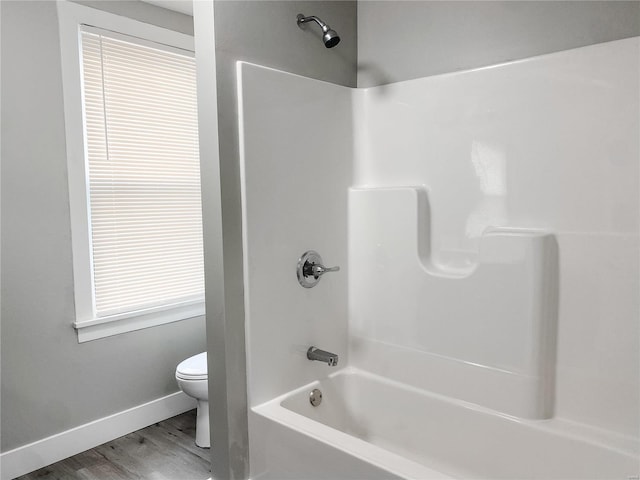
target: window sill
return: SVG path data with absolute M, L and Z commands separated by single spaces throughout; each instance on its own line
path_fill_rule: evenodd
M 166 307 L 161 307 L 122 314 L 101 318 L 77 322 L 73 325 L 77 332 L 79 343 L 86 342 L 106 337 L 143 329 L 205 315 L 205 306 L 204 301 L 197 301 Z

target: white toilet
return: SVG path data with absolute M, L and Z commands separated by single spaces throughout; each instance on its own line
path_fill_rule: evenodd
M 177 366 L 175 376 L 180 389 L 186 394 L 196 399 L 197 403 L 196 438 L 195 442 L 198 447 L 210 448 L 209 414 L 208 399 L 208 383 L 207 360 L 207 352 L 202 352 L 183 361 Z

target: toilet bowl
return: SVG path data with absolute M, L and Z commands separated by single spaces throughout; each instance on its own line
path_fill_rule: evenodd
M 202 352 L 183 361 L 177 366 L 175 374 L 176 380 L 181 390 L 186 394 L 196 399 L 197 403 L 196 438 L 195 442 L 197 446 L 206 448 L 210 447 L 208 392 L 207 353 Z

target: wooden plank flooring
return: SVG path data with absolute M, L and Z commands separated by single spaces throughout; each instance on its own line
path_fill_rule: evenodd
M 152 480 L 205 480 L 210 478 L 210 462 L 209 449 L 201 449 L 194 444 L 196 411 L 193 410 L 127 435 L 49 466 L 20 477 L 16 480 L 127 480 L 131 479 Z

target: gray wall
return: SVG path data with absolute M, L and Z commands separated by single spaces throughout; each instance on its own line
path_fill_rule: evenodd
M 587 45 L 640 35 L 640 2 L 636 1 L 360 1 L 358 7 L 358 86 L 365 87 L 385 84 L 437 74 L 479 67 Z
M 178 390 L 173 375 L 178 361 L 205 349 L 203 317 L 80 344 L 71 325 L 74 320 L 73 285 L 62 87 L 56 2 L 21 2 L 1 1 L 1 54 L 2 62 L 1 97 L 2 113 L 1 214 L 2 308 L 1 353 L 2 377 L 1 402 L 2 452 L 169 394 Z M 166 11 L 163 15 L 169 27 L 178 14 Z
M 215 394 L 212 398 L 213 422 L 213 474 L 215 478 L 245 478 L 248 474 L 247 402 L 246 394 L 241 210 L 236 91 L 236 62 L 242 60 L 347 86 L 356 86 L 357 26 L 357 6 L 355 1 L 215 1 L 215 30 L 218 103 L 219 160 L 221 181 L 224 270 L 224 320 L 212 319 L 208 325 L 211 331 L 224 333 L 224 340 L 218 335 L 209 335 L 209 352 L 221 359 L 225 354 L 226 369 L 216 370 L 216 376 L 212 378 Z M 343 41 L 334 49 L 326 49 L 320 38 L 320 30 L 312 26 L 303 31 L 296 24 L 297 13 L 319 16 L 340 33 Z M 205 204 L 205 216 L 215 216 L 213 211 L 209 215 Z M 296 148 L 295 139 L 291 139 L 292 148 Z M 278 185 L 269 185 L 265 187 L 277 189 Z

